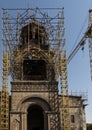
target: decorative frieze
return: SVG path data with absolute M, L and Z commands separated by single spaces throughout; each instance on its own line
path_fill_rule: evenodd
M 56 91 L 57 92 L 58 91 L 57 82 L 54 82 L 50 83 L 52 82 L 43 81 L 39 82 L 37 81 L 33 82 L 35 81 L 25 82 L 27 81 L 21 82 L 17 82 L 13 81 L 15 82 L 11 82 L 12 86 L 12 90 L 10 91 L 15 92 L 13 91 L 20 92 L 30 92 L 28 91 L 33 92 L 37 92 L 37 91 L 39 92 L 46 91 L 44 92 L 48 91 L 46 92 L 51 91 L 51 92 Z

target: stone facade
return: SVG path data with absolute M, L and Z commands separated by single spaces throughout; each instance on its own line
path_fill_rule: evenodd
M 41 107 L 43 111 L 44 119 L 44 130 L 50 130 L 49 126 L 50 122 L 50 117 L 52 113 L 53 115 L 53 109 L 50 103 L 49 96 L 49 87 L 50 83 L 47 81 L 33 81 L 27 82 L 29 81 L 22 82 L 24 81 L 18 82 L 12 82 L 12 86 L 11 101 L 10 119 L 10 130 L 28 130 L 27 124 L 27 120 L 28 108 L 33 105 L 37 105 Z M 82 101 L 82 98 L 77 96 L 70 96 L 70 114 L 71 126 L 71 130 L 86 130 L 85 112 L 85 108 Z M 57 82 L 52 82 L 53 86 L 57 88 L 58 86 Z M 62 97 L 59 94 L 58 97 L 59 101 L 60 101 Z M 59 105 L 59 110 L 61 113 L 61 109 Z M 62 118 L 61 116 L 60 118 Z
M 44 130 L 48 130 L 49 125 L 46 124 L 50 124 L 48 122 L 49 114 L 47 113 L 51 113 L 51 107 L 49 103 L 49 97 L 48 86 L 48 82 L 46 81 L 41 81 L 37 82 L 32 81 L 30 82 L 12 82 L 12 87 L 11 104 L 10 121 L 10 130 L 27 130 L 27 112 L 28 108 L 32 105 L 36 105 L 40 106 L 43 110 L 44 118 Z M 55 87 L 57 83 L 53 82 L 53 86 Z M 13 127 L 12 129 L 13 125 L 13 122 L 15 125 L 14 129 Z
M 71 126 L 72 130 L 86 130 L 86 125 L 85 110 L 85 105 L 83 100 L 82 97 L 78 96 L 80 97 L 76 96 L 70 96 L 70 112 L 71 116 L 70 114 L 71 122 Z M 74 120 L 73 118 L 74 115 Z

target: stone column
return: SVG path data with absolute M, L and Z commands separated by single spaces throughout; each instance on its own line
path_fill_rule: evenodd
M 13 113 L 15 114 L 10 114 L 10 130 L 21 130 L 20 125 L 21 121 L 20 123 L 20 114 L 17 114 Z
M 43 116 L 44 114 L 44 130 L 48 130 L 48 116 L 47 111 L 44 111 Z
M 22 118 L 22 130 L 27 130 L 27 113 L 23 113 Z
M 50 130 L 50 116 L 48 112 L 48 130 Z

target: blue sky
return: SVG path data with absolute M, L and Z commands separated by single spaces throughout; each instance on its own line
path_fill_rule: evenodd
M 0 15 L 1 13 L 1 8 L 13 8 L 32 7 L 64 7 L 65 19 L 66 38 L 66 42 L 67 54 L 68 56 L 73 47 L 76 42 L 78 43 L 82 37 L 88 26 L 88 12 L 92 7 L 92 0 L 0 0 Z M 90 76 L 90 66 L 89 62 L 88 45 L 88 41 L 85 46 L 85 47 L 84 51 L 79 50 L 75 57 L 72 60 L 68 66 L 68 75 L 69 91 L 80 92 L 87 92 L 88 90 L 88 104 L 89 104 L 86 108 L 86 118 L 87 122 L 92 122 L 92 95 L 92 84 Z M 0 40 L 1 38 L 1 14 L 0 16 Z M 79 34 L 80 32 L 81 32 L 80 36 Z M 84 27 L 82 26 L 84 25 Z M 77 36 L 79 35 L 79 37 Z M 83 27 L 83 30 L 82 28 Z

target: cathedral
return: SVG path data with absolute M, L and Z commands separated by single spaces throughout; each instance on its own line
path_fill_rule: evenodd
M 20 36 L 21 38 L 21 44 L 18 45 L 18 51 L 15 51 L 14 58 L 15 63 L 13 68 L 14 76 L 14 80 L 12 80 L 11 85 L 11 94 L 10 98 L 9 119 L 10 125 L 9 123 L 10 130 L 59 130 L 63 130 L 62 125 L 62 117 L 61 108 L 62 110 L 60 103 L 62 99 L 62 97 L 59 93 L 58 88 L 58 83 L 55 78 L 55 69 L 53 64 L 53 57 L 52 59 L 50 58 L 54 56 L 54 52 L 50 50 L 49 46 L 46 41 L 47 34 L 45 28 L 40 23 L 35 20 L 33 20 L 33 21 L 29 23 L 22 28 Z M 80 96 L 69 95 L 69 113 L 71 130 L 86 130 L 85 106 L 84 99 Z M 39 31 L 38 29 L 39 26 Z
M 64 8 L 57 9 L 51 8 L 50 9 L 38 8 L 30 9 L 32 8 L 25 9 L 2 9 L 3 14 L 2 21 L 2 28 L 3 26 L 2 33 L 2 64 L 2 79 L 0 91 L 0 130 L 86 130 L 86 120 L 85 109 L 87 98 L 81 94 L 75 94 L 73 93 L 69 94 L 68 89 L 67 63 L 65 43 L 64 29 Z

